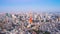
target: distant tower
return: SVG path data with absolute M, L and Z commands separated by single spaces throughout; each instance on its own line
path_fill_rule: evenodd
M 29 15 L 30 19 L 29 17 L 29 22 L 31 25 L 32 21 L 32 13 L 30 11 Z

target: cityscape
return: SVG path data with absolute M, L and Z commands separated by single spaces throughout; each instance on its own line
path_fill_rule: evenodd
M 0 16 L 0 34 L 60 34 L 60 13 L 39 13 L 39 14 L 35 12 L 31 13 L 33 12 L 25 13 L 26 12 L 17 14 L 5 13 L 1 13 Z
M 60 0 L 0 0 L 0 34 L 60 34 Z

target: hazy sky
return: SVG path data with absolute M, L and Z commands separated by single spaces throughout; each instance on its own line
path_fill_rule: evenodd
M 0 12 L 19 12 L 23 11 L 26 12 L 30 10 L 33 11 L 39 11 L 37 12 L 43 11 L 47 11 L 45 12 L 52 11 L 60 11 L 60 0 L 0 0 Z

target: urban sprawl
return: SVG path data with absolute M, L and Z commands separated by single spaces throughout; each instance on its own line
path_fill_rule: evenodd
M 32 12 L 34 13 L 29 12 L 31 13 L 21 13 L 17 14 L 5 13 L 0 13 L 0 34 L 60 34 L 60 14 L 56 13 L 38 13 Z

